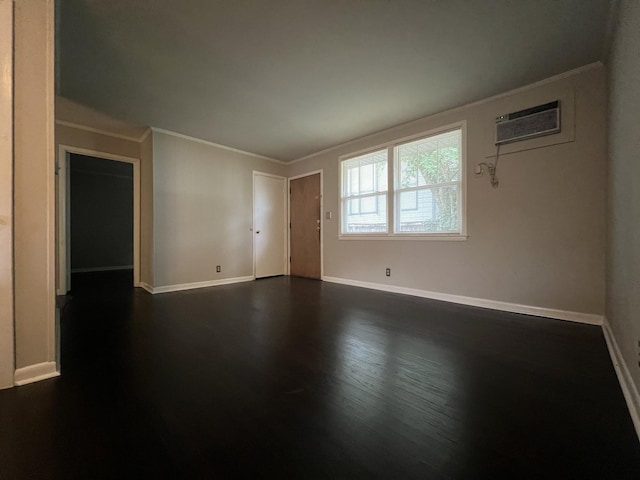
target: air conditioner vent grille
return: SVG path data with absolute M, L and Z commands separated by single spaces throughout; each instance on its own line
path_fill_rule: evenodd
M 560 106 L 559 101 L 554 101 L 546 104 L 515 112 L 503 115 L 496 118 L 496 144 L 508 143 L 560 132 Z

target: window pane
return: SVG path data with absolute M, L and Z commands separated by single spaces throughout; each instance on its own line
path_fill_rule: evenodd
M 360 214 L 360 203 L 359 199 L 350 199 L 352 200 L 347 200 L 347 205 L 348 213 L 351 215 L 356 215 Z
M 359 193 L 370 193 L 374 191 L 374 177 L 375 179 L 374 165 L 372 164 L 360 166 L 360 186 Z
M 419 191 L 409 191 L 407 192 L 402 192 L 399 194 L 400 210 L 418 210 L 418 201 Z
M 355 193 L 352 192 L 358 192 L 359 188 L 359 168 L 350 168 L 346 170 L 347 172 L 347 187 L 346 191 L 347 195 L 351 195 Z
M 456 130 L 400 145 L 396 149 L 396 154 L 399 165 L 397 183 L 398 189 L 420 186 L 429 186 L 444 183 L 461 181 L 461 130 Z
M 397 231 L 407 233 L 433 233 L 460 232 L 459 206 L 460 190 L 459 184 L 454 186 L 438 187 L 398 193 L 400 207 L 398 210 Z M 404 200 L 412 197 L 417 201 L 417 209 L 403 208 L 411 202 Z
M 386 209 L 387 197 L 385 193 L 381 195 L 372 196 L 361 198 L 356 198 L 343 201 L 343 213 L 342 217 L 343 221 L 342 233 L 366 233 L 387 232 L 387 213 Z
M 378 197 L 366 197 L 361 199 L 360 200 L 360 214 L 376 214 L 378 210 L 378 206 L 377 205 L 378 201 Z
M 342 162 L 343 176 L 343 196 L 349 196 L 366 194 L 376 192 L 383 192 L 387 191 L 387 149 L 348 159 Z

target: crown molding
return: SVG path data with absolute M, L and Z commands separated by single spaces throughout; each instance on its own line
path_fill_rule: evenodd
M 135 137 L 122 134 L 115 133 L 104 130 L 91 127 L 62 120 L 56 120 L 56 125 L 59 125 L 77 129 L 111 137 L 139 143 L 144 140 L 149 133 L 149 129 L 142 137 Z
M 254 153 L 212 142 L 195 137 L 193 137 L 179 133 L 155 127 L 151 127 L 151 130 L 155 133 L 160 133 L 195 142 L 234 152 L 260 159 L 269 161 L 283 165 L 287 165 L 288 163 L 280 160 Z

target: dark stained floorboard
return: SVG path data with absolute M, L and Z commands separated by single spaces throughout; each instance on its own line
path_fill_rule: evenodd
M 130 273 L 76 275 L 72 295 L 62 312 L 62 377 L 0 392 L 0 479 L 197 478 L 478 479 L 515 478 L 640 479 L 640 447 L 599 327 L 499 312 L 297 278 L 279 277 L 247 283 L 153 296 L 129 287 Z

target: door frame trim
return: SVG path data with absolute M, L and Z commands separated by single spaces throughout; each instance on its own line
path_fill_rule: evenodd
M 254 281 L 256 278 L 256 264 L 257 260 L 256 251 L 256 235 L 254 231 L 256 222 L 255 213 L 256 176 L 260 176 L 283 180 L 283 188 L 285 188 L 285 202 L 283 206 L 284 212 L 283 217 L 285 221 L 282 227 L 284 231 L 285 245 L 283 246 L 284 254 L 284 274 L 288 275 L 289 262 L 287 261 L 288 255 L 288 196 L 286 193 L 286 189 L 288 185 L 287 177 L 282 176 L 254 170 L 252 172 L 252 224 L 250 229 L 252 236 L 252 242 L 253 268 L 252 275 Z
M 319 174 L 320 176 L 320 230 L 320 280 L 324 280 L 324 220 L 323 216 L 324 208 L 324 194 L 323 169 L 319 169 L 287 178 L 287 185 L 289 193 L 287 196 L 287 213 L 288 225 L 290 225 L 291 219 L 290 199 L 291 193 L 291 181 L 297 179 Z M 288 247 L 287 256 L 290 260 L 291 252 L 291 229 L 287 228 L 287 243 Z M 286 274 L 290 276 L 291 264 L 289 260 L 287 264 Z
M 57 232 L 58 266 L 58 295 L 64 295 L 68 292 L 70 284 L 69 280 L 70 272 L 70 249 L 71 245 L 69 215 L 70 204 L 69 199 L 70 186 L 69 181 L 70 170 L 69 165 L 69 154 L 75 154 L 132 164 L 133 168 L 133 233 L 134 237 L 133 246 L 134 287 L 140 287 L 140 222 L 141 218 L 140 183 L 140 159 L 94 150 L 59 144 L 58 149 L 58 158 L 57 162 L 58 170 L 58 191 L 56 207 L 58 217 Z
M 13 144 L 14 134 L 13 121 L 14 81 L 13 66 L 14 2 L 0 2 L 0 69 L 3 73 L 0 77 L 0 133 L 0 158 L 2 177 L 0 181 L 0 306 L 0 390 L 14 386 L 15 360 L 14 264 L 14 221 L 13 217 L 14 203 L 14 163 Z

